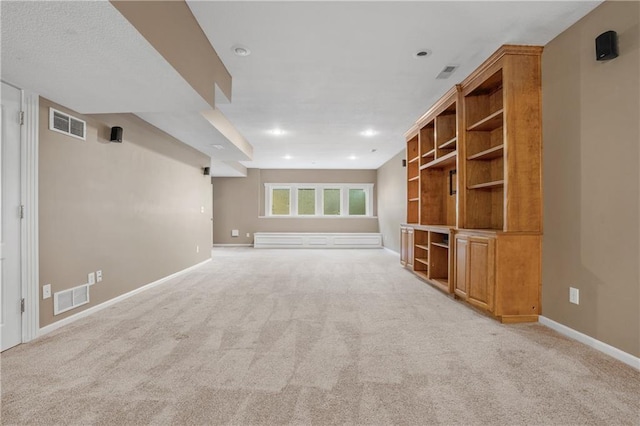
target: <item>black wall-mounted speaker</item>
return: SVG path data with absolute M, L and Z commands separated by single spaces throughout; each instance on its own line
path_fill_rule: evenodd
M 406 159 L 402 159 L 402 167 L 406 167 L 407 164 Z
M 603 61 L 613 59 L 618 56 L 617 33 L 614 31 L 607 31 L 598 36 L 595 40 L 596 50 L 596 59 L 599 61 Z
M 113 142 L 121 143 L 122 142 L 123 132 L 123 127 L 119 127 L 115 126 L 117 127 L 112 127 L 111 130 L 110 141 Z
M 203 173 L 205 176 L 209 176 L 210 174 L 210 167 L 204 167 L 203 169 Z

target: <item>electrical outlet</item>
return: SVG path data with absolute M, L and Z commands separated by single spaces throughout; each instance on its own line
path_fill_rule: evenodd
M 196 253 L 199 253 L 199 245 L 197 245 L 196 248 Z
M 234 228 L 231 232 L 231 236 L 234 237 L 238 237 L 239 235 L 239 230 L 235 229 Z
M 51 297 L 51 284 L 47 284 L 42 287 L 43 296 L 42 294 L 43 299 L 47 299 Z
M 201 213 L 204 213 L 205 211 L 205 210 L 204 206 L 201 206 Z
M 246 237 L 249 238 L 250 238 L 250 233 L 246 233 Z
M 569 297 L 569 301 L 574 304 L 579 305 L 579 289 L 571 287 L 570 286 Z
M 101 282 L 102 280 L 102 272 L 103 271 L 99 270 L 97 271 L 96 272 L 96 282 Z
M 88 279 L 87 284 L 91 285 L 95 284 L 95 274 L 96 273 L 92 272 L 88 274 Z

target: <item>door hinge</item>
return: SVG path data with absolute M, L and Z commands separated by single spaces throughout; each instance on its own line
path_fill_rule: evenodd
M 24 205 L 21 205 L 20 208 L 20 219 L 24 219 L 25 210 Z
M 21 300 L 21 313 L 24 313 L 25 311 L 25 300 L 23 297 Z
M 24 111 L 20 111 L 19 116 L 19 121 L 20 125 L 24 125 Z

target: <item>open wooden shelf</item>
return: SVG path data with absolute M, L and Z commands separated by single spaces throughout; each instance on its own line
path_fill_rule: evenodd
M 427 266 L 428 266 L 428 259 L 426 258 L 415 258 L 415 261 L 423 264 Z
M 411 198 L 407 201 L 412 202 L 416 202 L 420 200 L 419 196 L 418 198 Z
M 499 145 L 480 152 L 469 156 L 466 160 L 490 160 L 502 157 L 504 154 L 504 144 Z
M 421 170 L 427 168 L 443 168 L 450 165 L 454 165 L 456 163 L 457 155 L 457 151 L 453 151 L 424 165 L 420 168 Z
M 415 275 L 416 275 L 426 280 L 428 280 L 427 271 L 414 271 Z
M 456 149 L 457 137 L 457 136 L 445 142 L 438 146 L 439 149 Z
M 419 179 L 419 176 L 416 176 L 409 178 L 408 181 L 414 181 Z
M 467 131 L 491 131 L 503 126 L 503 115 L 504 109 L 500 109 L 472 125 L 467 128 Z
M 431 278 L 432 281 L 434 281 L 444 287 L 448 289 L 449 285 L 449 281 L 448 278 Z
M 427 152 L 426 152 L 421 156 L 424 158 L 433 158 L 435 154 L 435 148 L 431 150 Z
M 428 246 L 419 244 L 416 244 L 415 247 L 418 248 L 425 250 L 428 250 Z
M 410 159 L 408 162 L 411 163 L 415 162 L 419 160 L 419 157 L 417 156 L 415 157 Z
M 449 248 L 448 244 L 432 242 L 431 245 L 442 248 L 446 249 L 450 249 Z
M 471 185 L 467 188 L 471 190 L 484 189 L 490 189 L 494 188 L 503 187 L 504 185 L 504 180 L 498 180 L 496 181 L 488 182 L 479 184 Z

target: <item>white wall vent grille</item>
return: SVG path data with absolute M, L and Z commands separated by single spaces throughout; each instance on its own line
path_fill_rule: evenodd
M 89 284 L 84 284 L 70 289 L 69 289 L 54 293 L 54 316 L 85 304 L 89 303 Z
M 436 77 L 436 79 L 445 79 L 450 77 L 455 71 L 458 67 L 457 65 L 448 65 L 443 68 L 443 69 Z
M 86 122 L 77 118 L 70 116 L 70 115 L 50 107 L 49 116 L 49 126 L 50 130 L 56 131 L 79 139 L 86 140 Z

